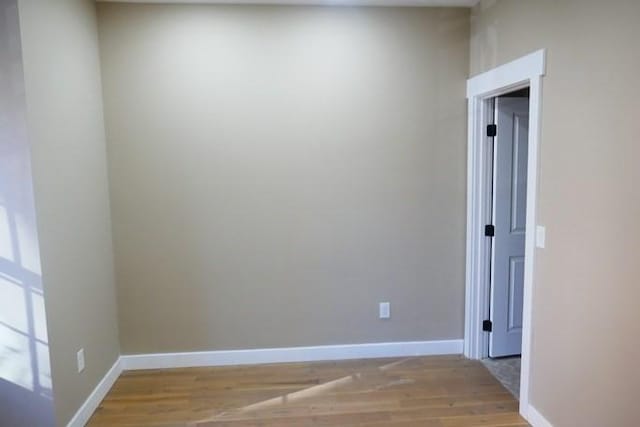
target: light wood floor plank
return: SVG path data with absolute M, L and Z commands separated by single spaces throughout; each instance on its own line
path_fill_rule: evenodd
M 117 381 L 89 422 L 88 426 L 222 427 L 357 426 L 386 427 L 511 427 L 528 425 L 518 414 L 518 402 L 489 373 L 481 363 L 458 356 L 422 357 L 225 367 L 154 370 L 125 372 Z

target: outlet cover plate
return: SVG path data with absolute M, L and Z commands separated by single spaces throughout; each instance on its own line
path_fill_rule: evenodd
M 536 247 L 539 248 L 545 248 L 546 240 L 546 229 L 544 226 L 538 225 L 536 228 Z
M 389 319 L 390 317 L 390 303 L 388 302 L 381 302 L 379 305 L 379 318 L 382 319 Z
M 85 368 L 85 357 L 84 350 L 82 347 L 77 353 L 77 364 L 78 372 L 81 373 Z

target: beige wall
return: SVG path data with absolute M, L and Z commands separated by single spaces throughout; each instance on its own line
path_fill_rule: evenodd
M 98 8 L 111 186 L 122 348 L 124 353 L 204 350 L 461 338 L 463 325 L 465 169 L 465 83 L 468 73 L 468 10 L 456 9 L 177 6 L 102 4 Z M 392 320 L 377 319 L 377 303 L 391 301 Z
M 105 147 L 95 9 L 92 1 L 76 0 L 52 1 L 20 0 L 19 5 L 24 61 L 28 129 L 32 150 L 32 167 L 48 325 L 55 404 L 58 426 L 66 423 L 116 360 L 119 354 Z M 76 351 L 83 346 L 86 351 L 86 370 L 78 375 L 76 367 Z
M 640 296 L 638 255 L 640 248 L 640 198 L 638 194 L 640 146 L 638 139 L 640 132 L 640 91 L 637 84 L 640 56 L 638 45 L 640 38 L 640 1 L 538 1 L 484 1 L 474 8 L 472 15 L 471 72 L 475 74 L 540 48 L 548 48 L 547 74 L 544 80 L 540 169 L 539 222 L 547 226 L 547 248 L 538 252 L 534 288 L 531 398 L 533 405 L 557 427 L 635 426 L 638 422 L 637 396 L 640 374 L 632 362 L 640 358 L 640 317 L 638 307 Z

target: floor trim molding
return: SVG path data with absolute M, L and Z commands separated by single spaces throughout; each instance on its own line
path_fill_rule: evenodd
M 102 401 L 122 372 L 122 361 L 120 356 L 113 365 L 97 385 L 72 418 L 67 425 L 67 427 L 83 427 L 89 420 Z
M 336 360 L 437 355 L 456 354 L 461 354 L 463 349 L 463 339 L 456 340 L 424 341 L 338 345 L 261 349 L 193 352 L 123 355 L 120 360 L 122 370 L 131 370 L 173 368 L 236 365 Z
M 527 416 L 525 417 L 528 422 L 534 427 L 554 427 L 534 406 L 530 405 L 529 404 Z

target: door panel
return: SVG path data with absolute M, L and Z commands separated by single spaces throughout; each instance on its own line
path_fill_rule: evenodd
M 522 283 L 522 279 L 524 275 L 524 257 L 518 256 L 510 257 L 509 284 L 509 296 L 508 307 L 509 313 L 508 320 L 507 331 L 521 330 L 522 326 L 523 289 Z
M 495 229 L 492 257 L 491 315 L 492 325 L 489 353 L 490 357 L 497 357 L 520 354 L 522 337 L 522 309 L 523 303 L 526 203 L 528 144 L 528 98 L 496 98 L 496 114 L 497 134 L 494 140 L 494 188 L 493 213 Z
M 511 216 L 511 232 L 516 233 L 525 234 L 526 215 L 526 190 L 528 147 L 528 140 L 527 135 L 521 135 L 522 132 L 528 133 L 528 117 L 513 113 L 512 118 L 513 125 L 512 130 L 512 138 L 513 147 L 511 163 L 512 164 L 511 179 L 511 198 L 510 202 Z M 528 115 L 528 110 L 524 113 Z

